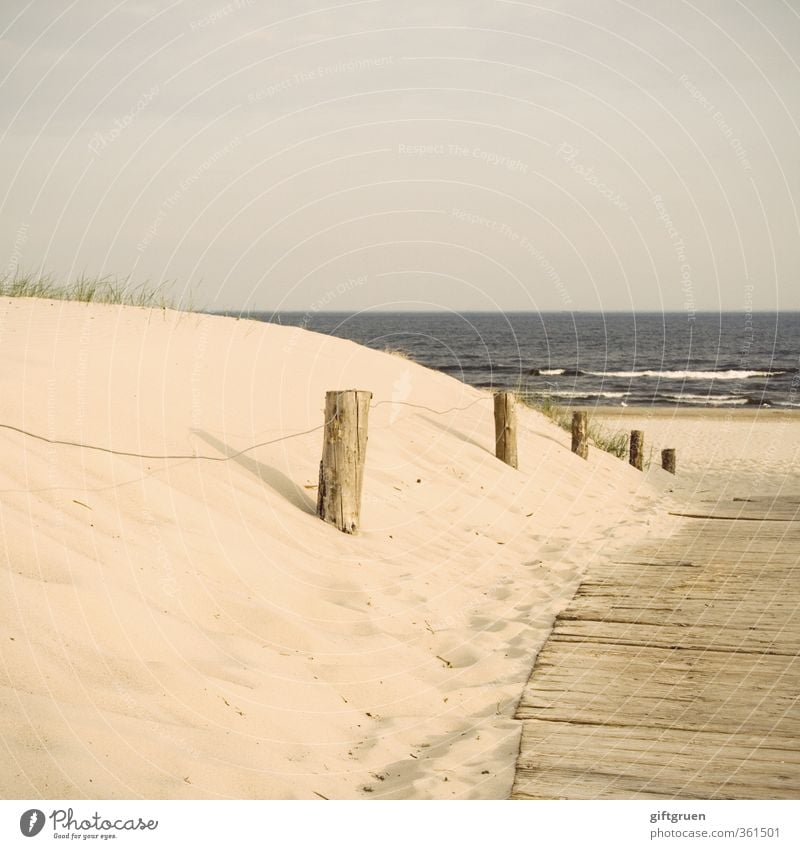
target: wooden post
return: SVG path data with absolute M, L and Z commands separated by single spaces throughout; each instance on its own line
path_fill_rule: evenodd
M 661 453 L 662 461 L 662 468 L 666 471 L 672 474 L 676 474 L 676 449 L 663 449 Z
M 632 430 L 630 436 L 630 441 L 629 460 L 630 464 L 639 470 L 643 470 L 644 450 L 644 435 L 643 431 L 637 430 Z
M 364 464 L 366 452 L 368 415 L 372 392 L 347 390 L 343 391 L 330 391 L 326 393 L 324 437 L 322 459 L 320 465 L 317 511 L 318 516 L 346 533 L 355 533 L 359 526 Z
M 499 392 L 494 395 L 494 417 L 495 423 L 496 457 L 514 468 L 518 468 L 516 413 L 516 400 L 514 394 L 507 392 Z
M 584 459 L 588 458 L 588 417 L 586 412 L 575 411 L 573 414 L 572 427 L 572 451 Z

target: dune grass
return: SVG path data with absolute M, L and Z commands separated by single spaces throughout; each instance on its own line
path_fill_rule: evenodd
M 563 429 L 571 433 L 573 410 L 556 403 L 552 397 L 546 394 L 534 393 L 521 389 L 516 393 L 519 400 L 527 406 L 538 411 L 553 421 Z M 623 460 L 627 458 L 629 449 L 629 435 L 626 431 L 609 429 L 592 421 L 591 415 L 588 417 L 588 437 L 592 445 Z M 646 462 L 649 467 L 650 460 Z
M 0 297 L 32 298 L 134 306 L 166 310 L 167 309 L 194 312 L 190 295 L 188 304 L 178 304 L 165 292 L 169 285 L 165 284 L 154 287 L 146 283 L 133 285 L 128 278 L 121 279 L 110 276 L 97 278 L 81 276 L 70 283 L 59 283 L 49 275 L 14 274 L 0 277 Z
M 400 349 L 388 347 L 379 349 L 384 353 L 397 358 L 409 361 L 414 362 L 413 357 L 406 351 Z

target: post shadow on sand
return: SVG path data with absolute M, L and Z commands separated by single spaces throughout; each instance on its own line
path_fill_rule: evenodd
M 421 413 L 419 417 L 433 426 L 439 431 L 450 434 L 488 453 L 493 453 L 490 446 L 480 444 L 477 440 L 467 435 L 461 431 L 449 425 L 444 425 L 442 422 Z
M 448 433 L 494 456 L 494 448 L 490 437 L 486 444 L 482 444 L 475 439 L 450 425 L 443 423 L 425 415 L 420 415 L 420 418 L 426 421 L 442 432 Z M 552 436 L 544 432 L 536 431 L 536 435 L 542 439 L 548 440 L 554 443 L 560 447 L 564 444 Z
M 255 475 L 264 483 L 294 506 L 303 511 L 312 515 L 316 515 L 316 504 L 301 487 L 280 471 L 256 460 L 247 454 L 237 454 L 237 450 L 232 448 L 211 434 L 201 430 L 193 429 L 193 433 L 201 438 L 214 448 L 236 463 Z

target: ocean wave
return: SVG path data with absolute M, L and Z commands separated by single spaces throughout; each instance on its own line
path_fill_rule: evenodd
M 532 376 L 594 377 L 625 378 L 649 378 L 669 380 L 727 380 L 746 379 L 758 377 L 769 378 L 794 373 L 795 369 L 781 369 L 769 370 L 753 369 L 749 370 L 730 368 L 726 369 L 690 370 L 665 370 L 661 371 L 654 369 L 632 370 L 593 371 L 566 367 L 562 368 L 532 369 L 527 373 Z
M 734 407 L 750 405 L 761 406 L 760 402 L 750 398 L 741 396 L 714 396 L 683 394 L 657 394 L 648 398 L 643 396 L 630 400 L 630 405 L 636 406 L 648 405 L 700 407 Z
M 541 397 L 578 398 L 625 398 L 629 396 L 630 392 L 614 391 L 604 391 L 594 392 L 589 390 L 583 391 L 555 390 L 541 393 Z
M 521 370 L 519 364 L 495 363 L 489 363 L 479 362 L 472 364 L 466 362 L 446 363 L 439 363 L 432 360 L 427 366 L 448 374 L 465 375 L 474 373 L 481 375 L 487 374 L 502 375 L 521 375 Z
M 785 374 L 784 370 L 777 371 L 749 370 L 706 371 L 674 370 L 659 371 L 654 370 L 644 370 L 640 371 L 620 371 L 598 372 L 591 371 L 584 373 L 588 376 L 623 378 L 654 378 L 666 380 L 726 380 L 747 379 L 755 377 L 762 377 L 769 378 Z
M 713 406 L 737 406 L 748 405 L 753 403 L 749 398 L 738 398 L 726 399 L 708 398 L 704 401 L 704 405 Z
M 674 401 L 692 402 L 697 401 L 712 403 L 722 403 L 735 401 L 741 403 L 742 401 L 747 402 L 748 399 L 738 395 L 716 395 L 684 393 L 659 393 L 656 398 Z
M 528 374 L 532 376 L 569 376 L 574 377 L 585 376 L 586 372 L 576 368 L 535 369 L 537 368 L 529 370 Z

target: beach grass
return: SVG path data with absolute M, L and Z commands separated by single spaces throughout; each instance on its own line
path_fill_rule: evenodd
M 176 304 L 173 298 L 167 294 L 168 283 L 152 286 L 147 283 L 132 284 L 129 278 L 119 278 L 111 276 L 97 277 L 80 276 L 70 283 L 60 283 L 50 275 L 16 274 L 0 276 L 0 297 L 31 298 L 134 306 L 148 308 L 177 310 L 189 312 L 194 311 L 190 295 L 187 303 Z
M 387 347 L 388 348 L 381 348 L 382 352 L 394 357 L 405 360 L 409 361 L 414 362 L 413 357 L 406 351 L 400 349 Z
M 519 400 L 527 406 L 541 413 L 565 430 L 571 432 L 573 410 L 557 403 L 552 396 L 541 393 L 532 393 L 521 388 L 516 394 Z M 623 430 L 616 430 L 605 427 L 593 421 L 589 414 L 588 423 L 588 437 L 592 445 L 621 459 L 625 459 L 628 455 L 629 445 L 629 433 Z M 645 464 L 650 465 L 650 457 Z

